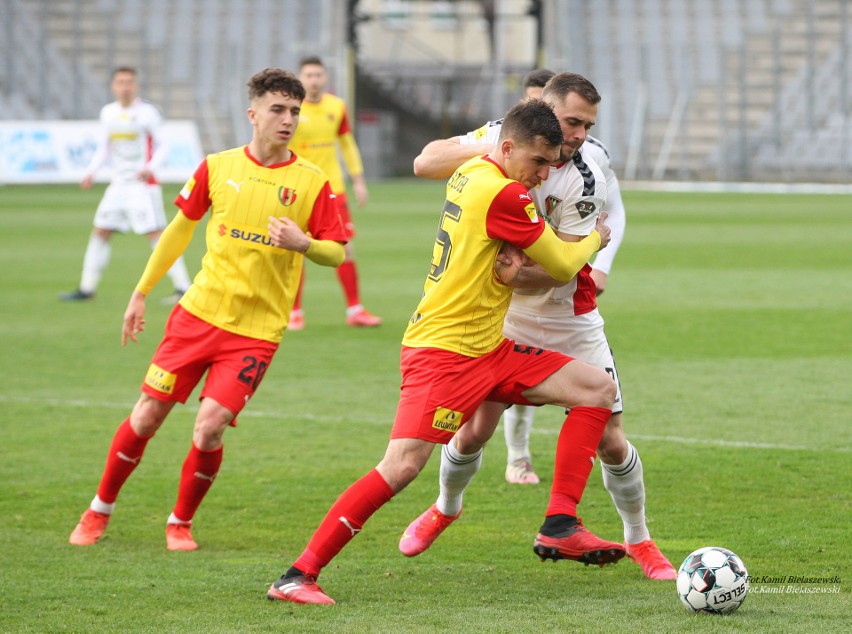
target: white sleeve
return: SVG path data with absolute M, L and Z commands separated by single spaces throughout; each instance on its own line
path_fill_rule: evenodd
M 611 239 L 608 245 L 597 253 L 597 256 L 592 264 L 592 268 L 609 275 L 613 263 L 624 236 L 626 227 L 626 214 L 619 187 L 609 190 L 604 210 L 608 213 L 606 221 L 611 230 Z
M 163 166 L 167 159 L 169 151 L 167 139 L 163 132 L 162 117 L 158 109 L 152 105 L 148 129 L 153 145 L 153 153 L 146 166 L 150 171 L 156 173 L 158 169 Z
M 497 143 L 502 125 L 502 120 L 490 121 L 484 125 L 477 129 L 464 134 L 459 137 L 461 145 L 487 143 L 492 145 Z
M 85 171 L 86 176 L 94 176 L 99 169 L 104 166 L 107 161 L 109 154 L 109 147 L 108 149 L 109 139 L 108 127 L 106 119 L 106 107 L 101 110 L 100 117 L 100 125 L 98 133 L 96 148 Z

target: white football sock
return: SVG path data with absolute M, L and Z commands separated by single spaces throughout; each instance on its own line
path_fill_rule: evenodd
M 105 503 L 96 495 L 92 501 L 90 505 L 90 509 L 96 512 L 109 515 L 113 513 L 115 507 L 115 503 Z
M 645 493 L 642 464 L 636 449 L 628 442 L 628 451 L 626 460 L 620 465 L 610 465 L 602 462 L 602 474 L 605 487 L 611 496 L 624 525 L 624 532 L 625 540 L 631 544 L 636 544 L 651 538 L 646 524 L 644 511 L 645 503 Z
M 463 493 L 479 469 L 482 461 L 482 449 L 471 455 L 460 454 L 456 449 L 452 440 L 448 444 L 443 446 L 441 454 L 440 477 L 440 493 L 436 503 L 439 511 L 446 515 L 455 515 L 461 511 L 462 505 Z
M 79 289 L 85 293 L 95 293 L 97 289 L 103 273 L 110 259 L 111 253 L 111 245 L 109 240 L 104 240 L 93 233 L 90 237 L 84 257 L 83 268 Z
M 175 289 L 181 292 L 186 292 L 191 284 L 187 269 L 184 260 L 180 255 L 167 273 L 172 282 Z M 152 250 L 155 248 L 159 239 L 149 240 Z
M 172 512 L 169 516 L 167 520 L 167 525 L 178 524 L 186 524 L 192 522 L 184 521 L 179 518 Z
M 535 411 L 534 406 L 514 405 L 504 412 L 503 416 L 504 432 L 507 448 L 507 465 L 520 460 L 524 460 L 531 463 L 531 455 L 529 447 L 529 438 Z

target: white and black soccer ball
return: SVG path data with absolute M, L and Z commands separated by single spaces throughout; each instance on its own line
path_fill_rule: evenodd
M 678 595 L 685 607 L 693 612 L 720 614 L 728 614 L 738 609 L 745 599 L 749 589 L 748 572 L 741 559 L 732 551 L 719 547 L 705 547 L 694 551 L 685 558 L 679 569 L 676 584 Z

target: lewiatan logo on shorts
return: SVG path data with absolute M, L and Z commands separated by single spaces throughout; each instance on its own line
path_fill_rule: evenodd
M 433 419 L 432 427 L 436 429 L 453 433 L 457 432 L 461 425 L 463 418 L 463 413 L 446 408 L 438 407 Z

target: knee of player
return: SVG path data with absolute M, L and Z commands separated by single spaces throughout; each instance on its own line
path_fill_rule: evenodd
M 614 404 L 617 393 L 617 387 L 615 382 L 609 374 L 602 370 L 599 370 L 594 380 L 594 397 L 596 401 L 595 406 L 602 407 L 610 407 Z
M 217 449 L 222 443 L 222 439 L 228 423 L 229 422 L 210 417 L 201 417 L 196 420 L 193 435 L 193 442 L 199 449 L 206 450 L 210 450 Z
M 144 393 L 142 393 L 130 415 L 130 424 L 136 434 L 145 437 L 154 435 L 164 421 L 170 410 L 168 406 Z
M 415 461 L 404 459 L 389 460 L 386 456 L 376 467 L 377 470 L 385 480 L 394 493 L 398 493 L 417 477 L 423 466 Z

